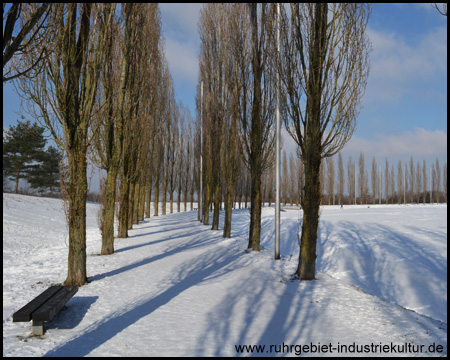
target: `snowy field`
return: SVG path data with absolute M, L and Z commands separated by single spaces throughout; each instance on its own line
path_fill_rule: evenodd
M 247 209 L 233 211 L 232 239 L 223 239 L 222 230 L 214 231 L 196 221 L 197 212 L 176 213 L 147 219 L 130 231 L 128 239 L 115 239 L 116 254 L 100 257 L 101 237 L 97 225 L 98 204 L 88 203 L 87 234 L 87 269 L 90 283 L 82 287 L 53 321 L 46 323 L 46 334 L 40 337 L 31 336 L 31 323 L 12 323 L 12 314 L 52 284 L 61 284 L 67 276 L 68 233 L 61 200 L 7 194 L 3 194 L 3 356 L 294 356 L 298 355 L 321 356 L 447 356 L 447 207 L 442 205 L 322 207 L 321 212 L 317 265 L 317 280 L 308 282 L 291 281 L 289 276 L 296 271 L 298 252 L 297 236 L 301 211 L 289 210 L 281 212 L 281 260 L 273 261 L 274 223 L 274 208 L 264 208 L 262 216 L 262 251 L 246 253 L 249 217 Z M 220 228 L 224 229 L 222 212 Z

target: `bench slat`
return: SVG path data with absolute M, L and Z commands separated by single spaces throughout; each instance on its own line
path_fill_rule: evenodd
M 32 316 L 33 321 L 50 321 L 64 306 L 73 296 L 78 290 L 78 286 L 63 286 L 61 290 L 59 291 L 44 304 L 33 313 Z
M 31 320 L 32 313 L 57 292 L 65 286 L 59 285 L 61 286 L 52 286 L 50 287 L 31 301 L 23 307 L 13 314 L 13 322 L 27 322 Z

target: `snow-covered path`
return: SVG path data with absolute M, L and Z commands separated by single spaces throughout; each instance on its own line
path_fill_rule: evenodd
M 12 313 L 48 286 L 57 274 L 60 282 L 64 280 L 66 268 L 66 248 L 57 238 L 44 232 L 41 240 L 47 237 L 48 242 L 23 269 L 19 253 L 32 247 L 25 242 L 13 245 L 8 239 L 4 245 L 4 276 L 3 356 L 220 356 L 253 355 L 249 352 L 237 353 L 237 345 L 262 345 L 259 355 L 297 355 L 301 350 L 307 355 L 348 356 L 352 345 L 366 345 L 363 355 L 397 355 L 405 347 L 412 351 L 402 355 L 429 355 L 429 344 L 442 345 L 441 356 L 447 353 L 447 324 L 409 310 L 366 293 L 326 272 L 318 272 L 316 281 L 302 282 L 288 280 L 296 267 L 296 259 L 286 255 L 279 261 L 272 261 L 273 251 L 267 247 L 259 253 L 245 253 L 247 239 L 243 228 L 249 224 L 246 210 L 237 210 L 234 216 L 233 239 L 222 239 L 222 231 L 214 231 L 196 221 L 196 213 L 190 212 L 154 217 L 134 227 L 128 239 L 116 239 L 114 256 L 98 256 L 100 238 L 92 218 L 96 207 L 91 204 L 88 225 L 88 275 L 90 283 L 82 287 L 53 321 L 46 325 L 46 333 L 42 338 L 30 337 L 30 323 L 11 323 Z M 28 236 L 21 233 L 28 223 L 13 231 L 12 218 L 4 213 L 4 232 L 19 239 Z M 61 216 L 50 209 L 47 215 L 60 226 Z M 51 225 L 50 219 L 40 219 L 41 227 Z M 8 200 L 11 208 L 15 208 L 12 196 Z M 307 345 L 312 354 L 298 345 Z M 13 281 L 22 283 L 14 288 Z M 48 278 L 41 268 L 47 268 Z M 32 211 L 32 206 L 26 206 L 27 211 Z

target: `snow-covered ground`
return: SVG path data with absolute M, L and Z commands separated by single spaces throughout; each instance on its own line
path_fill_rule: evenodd
M 12 314 L 52 284 L 63 283 L 67 274 L 67 229 L 61 200 L 7 194 L 3 194 L 3 356 L 237 356 L 260 355 L 377 356 L 447 355 L 447 206 L 441 205 L 323 207 L 321 211 L 317 265 L 317 280 L 306 282 L 292 281 L 289 276 L 296 271 L 300 211 L 290 210 L 281 212 L 281 260 L 273 261 L 274 224 L 272 208 L 264 208 L 262 216 L 262 251 L 246 253 L 249 216 L 247 209 L 233 211 L 232 239 L 224 239 L 221 231 L 214 231 L 198 222 L 196 212 L 182 212 L 147 219 L 130 231 L 128 239 L 116 239 L 114 255 L 100 256 L 101 238 L 97 225 L 98 204 L 88 203 L 87 234 L 87 269 L 90 283 L 82 287 L 53 321 L 46 324 L 44 337 L 31 337 L 31 323 L 12 323 Z

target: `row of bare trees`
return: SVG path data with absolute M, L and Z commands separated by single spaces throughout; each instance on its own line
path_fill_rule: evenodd
M 428 168 L 425 160 L 415 163 L 412 156 L 409 161 L 403 163 L 398 161 L 397 166 L 391 165 L 386 157 L 384 166 L 378 165 L 373 156 L 369 172 L 365 163 L 364 155 L 361 151 L 358 161 L 358 165 L 349 157 L 345 168 L 341 153 L 339 151 L 336 168 L 334 157 L 329 157 L 321 166 L 320 176 L 321 192 L 322 196 L 321 203 L 327 205 L 358 204 L 390 204 L 447 202 L 447 163 L 443 165 L 442 170 L 437 158 Z M 285 152 L 283 150 L 281 180 L 281 203 L 288 204 L 300 204 L 304 186 L 304 170 L 301 158 L 294 159 L 293 153 L 289 154 L 289 163 Z M 265 191 L 264 202 L 273 202 L 273 169 L 271 168 L 264 180 L 263 189 L 271 188 Z
M 27 103 L 27 111 L 47 127 L 64 153 L 68 170 L 66 190 L 68 198 L 67 214 L 69 229 L 69 248 L 67 285 L 82 285 L 87 282 L 86 265 L 86 225 L 87 165 L 89 160 L 107 174 L 102 181 L 103 206 L 100 221 L 102 236 L 102 255 L 114 253 L 114 215 L 119 217 L 118 237 L 126 237 L 132 225 L 150 214 L 150 193 L 155 187 L 155 201 L 158 202 L 159 186 L 163 188 L 164 205 L 167 192 L 173 204 L 173 192 L 189 192 L 193 175 L 193 147 L 191 139 L 193 131 L 189 111 L 175 99 L 173 82 L 164 53 L 164 46 L 161 34 L 161 15 L 157 4 L 137 3 L 111 4 L 82 3 L 58 4 L 38 7 L 46 14 L 34 31 L 26 33 L 24 43 L 36 44 L 43 52 L 33 50 L 12 58 L 8 65 L 14 75 L 19 93 Z M 21 23 L 26 24 L 35 4 L 24 4 L 19 14 L 14 3 L 8 14 L 21 15 Z M 17 37 L 11 36 L 10 45 Z M 120 205 L 116 211 L 117 197 Z M 39 62 L 39 66 L 27 66 Z
M 86 283 L 86 224 L 87 164 L 88 158 L 105 171 L 102 218 L 102 254 L 114 253 L 114 221 L 117 186 L 120 182 L 119 237 L 126 237 L 132 225 L 150 214 L 151 193 L 153 189 L 156 217 L 160 200 L 165 215 L 168 194 L 172 213 L 175 194 L 178 193 L 178 208 L 183 194 L 185 207 L 189 193 L 192 207 L 195 192 L 200 195 L 203 210 L 198 219 L 209 225 L 209 210 L 213 207 L 212 229 L 218 229 L 221 204 L 225 200 L 224 237 L 231 236 L 231 209 L 236 199 L 250 199 L 250 223 L 248 249 L 260 251 L 261 209 L 264 199 L 273 197 L 273 177 L 268 170 L 273 169 L 276 78 L 280 80 L 281 109 L 286 128 L 297 144 L 297 159 L 290 161 L 291 172 L 296 167 L 298 196 L 303 210 L 302 232 L 297 273 L 300 279 L 314 280 L 319 207 L 325 192 L 324 168 L 328 169 L 328 194 L 334 194 L 334 165 L 330 159 L 342 149 L 353 133 L 369 73 L 368 55 L 371 47 L 365 32 L 370 11 L 366 4 L 293 4 L 281 7 L 279 16 L 275 4 L 205 4 L 199 22 L 201 43 L 197 99 L 197 122 L 193 122 L 186 107 L 175 99 L 173 82 L 164 54 L 160 15 L 158 5 L 145 3 L 103 4 L 84 3 L 80 4 L 53 4 L 47 8 L 43 26 L 36 30 L 46 46 L 42 56 L 38 50 L 10 60 L 11 69 L 25 69 L 26 76 L 17 76 L 18 89 L 30 105 L 29 112 L 46 124 L 66 156 L 68 173 L 69 268 L 65 284 L 80 285 Z M 363 170 L 358 181 L 361 202 L 368 187 L 368 177 Z M 386 176 L 391 190 L 395 172 L 387 166 Z M 356 177 L 355 165 L 348 161 L 349 180 Z M 357 191 L 356 182 L 348 189 L 350 199 Z M 341 158 L 338 162 L 338 180 L 344 171 Z M 40 66 L 28 69 L 26 65 L 38 62 Z M 338 199 L 342 200 L 344 193 L 338 190 Z M 340 179 L 339 189 L 344 188 L 344 181 Z M 436 181 L 440 173 L 435 165 Z
M 207 225 L 209 204 L 214 201 L 213 229 L 217 228 L 217 208 L 220 167 L 232 172 L 232 167 L 219 165 L 232 161 L 237 151 L 248 170 L 250 187 L 250 223 L 248 249 L 260 251 L 261 213 L 264 173 L 272 166 L 274 151 L 274 129 L 276 102 L 277 78 L 281 81 L 281 106 L 286 128 L 297 144 L 304 171 L 304 190 L 301 203 L 304 210 L 299 262 L 297 273 L 300 279 L 309 280 L 315 277 L 316 244 L 321 196 L 320 171 L 322 160 L 339 152 L 352 135 L 369 73 L 368 55 L 371 47 L 365 32 L 370 11 L 366 4 L 293 4 L 282 6 L 277 16 L 277 4 L 208 4 L 203 7 L 199 24 L 201 41 L 199 81 L 198 89 L 204 88 L 204 96 L 197 100 L 198 113 L 202 112 L 204 152 L 203 175 L 204 188 L 203 201 L 205 212 L 201 218 Z M 226 175 L 226 188 L 232 188 L 234 176 Z

